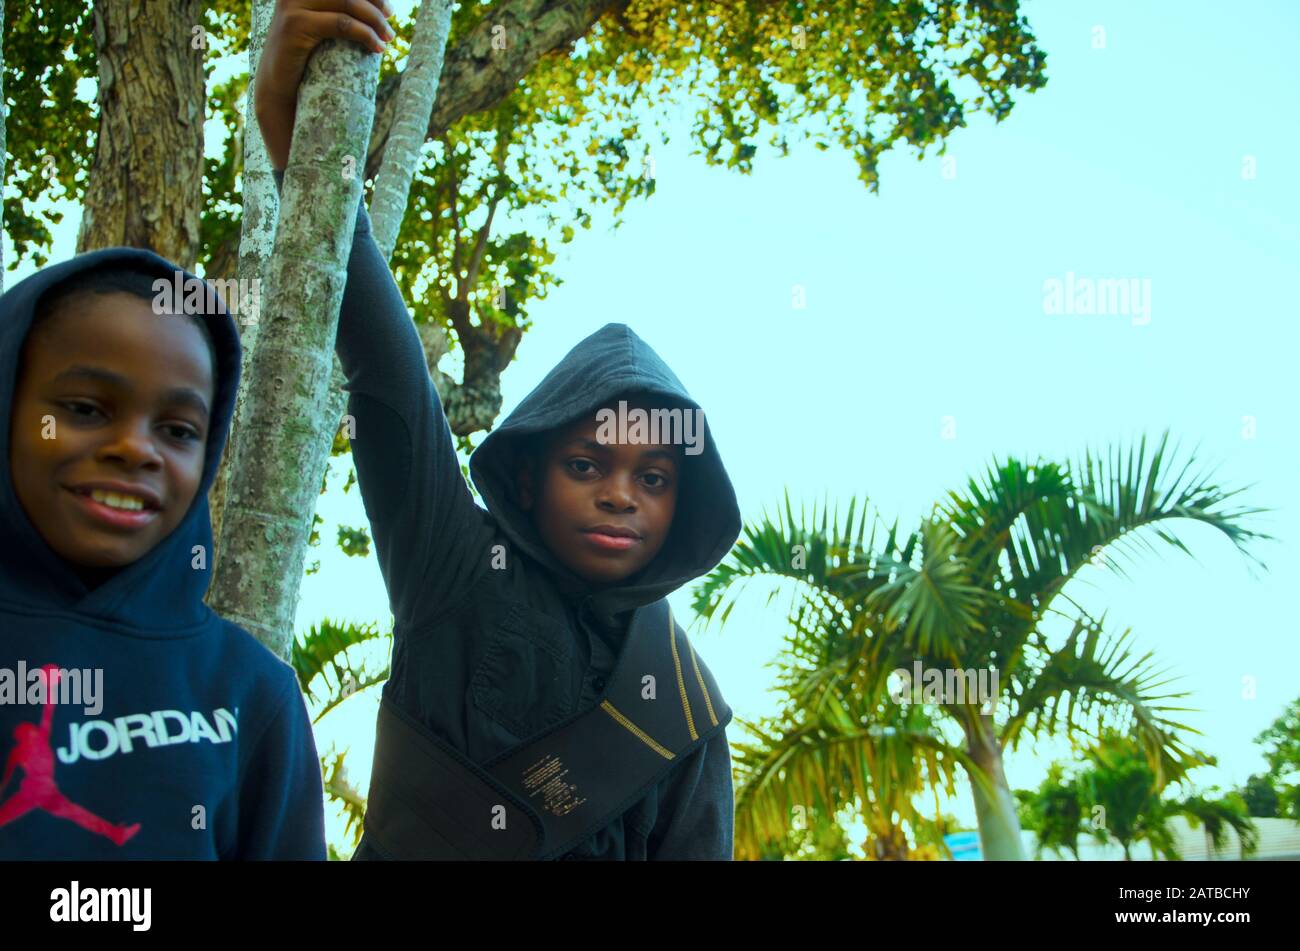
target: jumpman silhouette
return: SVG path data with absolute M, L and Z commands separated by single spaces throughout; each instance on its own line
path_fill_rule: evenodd
M 141 824 L 122 825 L 110 823 L 67 799 L 57 788 L 54 778 L 54 754 L 50 739 L 54 708 L 53 695 L 59 668 L 51 664 L 40 668 L 46 675 L 48 688 L 40 727 L 27 723 L 19 724 L 14 730 L 16 745 L 9 755 L 0 784 L 0 797 L 8 784 L 16 767 L 23 768 L 24 776 L 16 792 L 0 805 L 0 828 L 34 809 L 41 809 L 57 817 L 72 821 L 89 831 L 107 837 L 119 847 L 137 833 Z

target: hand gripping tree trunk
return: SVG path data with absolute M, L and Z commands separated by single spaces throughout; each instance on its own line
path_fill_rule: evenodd
M 451 0 L 422 0 L 407 64 L 402 73 L 397 102 L 397 115 L 371 201 L 372 233 L 385 260 L 391 257 L 408 203 L 410 186 L 416 169 L 439 83 L 451 21 Z M 330 419 L 339 420 L 346 409 L 345 379 L 340 366 L 335 358 L 327 414 Z M 447 349 L 445 334 L 439 332 L 432 335 L 422 333 L 430 363 L 430 372 L 438 378 L 437 361 Z M 428 348 L 432 340 L 435 349 Z
M 452 0 L 423 0 L 419 9 L 411 47 L 397 93 L 396 116 L 383 163 L 377 175 L 370 208 L 372 232 L 377 245 L 386 260 L 392 255 L 408 202 L 411 183 L 418 164 L 441 74 L 450 27 Z M 336 361 L 333 374 L 334 386 L 331 394 L 330 411 L 336 418 L 342 416 L 347 401 L 342 370 Z
M 200 245 L 200 219 L 202 211 L 203 133 L 205 94 L 204 58 L 207 41 L 199 0 L 94 0 L 94 30 L 99 66 L 99 121 L 95 157 L 83 200 L 83 213 L 77 246 L 79 252 L 120 244 L 151 249 L 188 269 L 194 269 Z
M 438 88 L 450 29 L 452 6 L 451 0 L 423 0 L 419 10 L 411 48 L 397 94 L 396 114 L 382 166 L 377 174 L 370 210 L 374 240 L 386 260 L 392 256 L 408 202 L 410 187 L 417 167 Z M 431 333 L 422 332 L 431 373 L 438 379 L 437 362 L 448 348 L 445 334 L 437 327 Z M 330 405 L 330 413 L 339 418 L 346 407 L 343 372 L 336 362 Z
M 246 95 L 242 182 L 242 213 L 237 272 L 246 287 L 259 287 L 250 310 L 247 297 L 242 300 L 238 321 L 241 337 L 243 371 L 225 454 L 209 494 L 209 503 L 214 537 L 217 541 L 214 564 L 221 558 L 219 542 L 230 471 L 236 452 L 250 377 L 251 358 L 256 347 L 259 325 L 260 289 L 273 248 L 279 212 L 279 199 L 271 166 L 254 112 L 253 100 L 256 72 L 265 38 L 274 14 L 275 0 L 254 0 L 251 13 L 251 31 L 249 49 L 249 83 Z M 333 356 L 333 369 L 328 418 L 339 419 L 346 405 L 345 380 L 337 358 Z
M 301 86 L 273 253 L 268 263 L 257 345 L 252 355 L 244 418 L 229 481 L 217 569 L 209 602 L 218 612 L 250 631 L 281 657 L 288 657 L 310 526 L 336 419 L 326 413 L 331 386 L 332 359 L 366 149 L 372 121 L 380 58 L 350 45 L 328 40 L 313 54 Z
M 411 50 L 396 97 L 394 120 L 387 138 L 369 209 L 375 242 L 385 258 L 393 256 L 422 146 L 429 134 L 429 117 L 433 112 L 451 27 L 451 0 L 423 0 Z M 432 324 L 419 327 L 433 381 L 453 432 L 463 435 L 489 428 L 500 408 L 500 373 L 509 365 L 519 341 L 520 331 L 471 326 L 467 298 L 447 301 L 448 314 L 464 352 L 464 383 L 460 387 L 438 368 L 438 361 L 447 350 L 447 332 Z M 468 281 L 464 282 L 465 292 L 474 285 L 474 277 L 497 205 L 493 202 L 487 214 L 487 223 L 479 232 Z
M 245 102 L 242 181 L 242 212 L 237 275 L 246 287 L 259 287 L 254 308 L 247 307 L 247 296 L 241 296 L 240 311 L 237 316 L 242 348 L 242 375 L 226 450 L 209 495 L 209 501 L 214 539 L 220 539 L 226 493 L 242 409 L 245 403 L 250 375 L 251 356 L 255 348 L 259 322 L 260 286 L 266 261 L 271 257 L 279 211 L 279 201 L 269 160 L 254 113 L 253 100 L 256 73 L 262 49 L 274 12 L 274 0 L 253 0 L 249 44 L 249 81 Z M 219 557 L 219 544 L 213 560 Z

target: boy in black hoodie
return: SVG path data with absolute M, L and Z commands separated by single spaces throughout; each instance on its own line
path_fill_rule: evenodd
M 396 624 L 391 676 L 384 688 L 365 832 L 355 858 L 731 859 L 734 805 L 725 727 L 731 716 L 715 684 L 667 610 L 666 594 L 715 567 L 739 536 L 737 500 L 701 410 L 663 361 L 625 325 L 609 324 L 577 345 L 474 453 L 469 466 L 487 510 L 476 505 L 465 483 L 416 330 L 373 238 L 364 206 L 358 210 L 337 341 L 355 423 L 353 454 Z M 274 168 L 285 168 L 302 66 L 323 36 L 345 37 L 377 50 L 389 36 L 379 0 L 368 0 L 342 15 L 329 0 L 280 0 L 257 76 L 257 114 Z M 636 432 L 638 410 L 679 428 Z
M 212 542 L 207 500 L 233 411 L 241 361 L 237 330 L 219 297 L 198 279 L 149 251 L 115 248 L 81 255 L 29 277 L 0 297 L 0 730 L 0 859 L 325 859 L 322 783 L 311 727 L 294 672 L 246 632 L 215 615 L 201 600 L 208 586 Z M 164 289 L 181 287 L 181 300 Z

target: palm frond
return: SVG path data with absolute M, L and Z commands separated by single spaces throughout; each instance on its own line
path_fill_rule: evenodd
M 801 506 L 797 516 L 786 491 L 783 507 L 773 517 L 765 511 L 757 521 L 746 524 L 738 541 L 723 562 L 694 589 L 693 610 L 708 623 L 715 619 L 724 624 L 748 583 L 757 578 L 786 579 L 804 583 L 808 589 L 820 593 L 825 603 L 833 609 L 842 599 L 842 593 L 831 569 L 875 550 L 878 532 L 884 533 L 877 516 L 871 518 L 869 502 L 852 498 L 842 522 L 838 506 L 813 504 L 810 514 Z M 776 594 L 774 590 L 768 600 L 769 605 Z
M 1232 500 L 1250 487 L 1227 488 L 1217 481 L 1210 467 L 1200 465 L 1194 452 L 1184 455 L 1169 445 L 1169 432 L 1163 433 L 1149 455 L 1145 435 L 1134 448 L 1112 447 L 1106 454 L 1089 452 L 1073 467 L 1072 476 L 1078 487 L 1078 505 L 1072 507 L 1065 534 L 1068 543 L 1060 547 L 1062 571 L 1056 579 L 1044 573 L 1027 579 L 1027 589 L 1045 601 L 1061 588 L 1079 569 L 1103 551 L 1117 549 L 1122 553 L 1155 552 L 1154 538 L 1192 557 L 1191 550 L 1174 529 L 1178 519 L 1188 519 L 1213 527 L 1228 538 L 1253 568 L 1267 570 L 1255 551 L 1257 544 L 1274 538 L 1251 526 L 1269 509 L 1236 505 Z
M 919 545 L 908 562 L 897 558 L 878 558 L 868 565 L 850 564 L 832 572 L 850 587 L 849 604 L 863 608 L 857 617 L 857 632 L 865 635 L 870 626 L 877 626 L 881 634 L 899 630 L 903 646 L 926 656 L 958 661 L 971 637 L 984 630 L 983 613 L 988 600 L 986 592 L 972 581 L 971 572 L 959 549 L 959 537 L 949 524 L 933 519 L 922 524 L 919 534 Z M 874 585 L 864 580 L 874 574 Z M 885 643 L 884 637 L 873 642 L 877 645 Z
M 1030 466 L 1012 458 L 989 469 L 983 480 L 971 480 L 965 493 L 951 493 L 943 509 L 963 541 L 975 580 L 983 579 L 1027 606 L 1042 607 L 1085 565 L 1102 562 L 1120 574 L 1125 572 L 1119 556 L 1130 558 L 1139 550 L 1155 551 L 1154 538 L 1190 555 L 1190 550 L 1171 524 L 1185 518 L 1212 526 L 1222 532 L 1255 567 L 1265 567 L 1254 552 L 1255 544 L 1272 538 L 1252 527 L 1254 517 L 1269 510 L 1230 504 L 1245 489 L 1220 486 L 1208 468 L 1199 466 L 1194 452 L 1182 457 L 1164 432 L 1149 455 L 1146 436 L 1130 448 L 1112 447 L 1106 453 L 1088 451 L 1071 467 L 1041 461 Z
M 1002 729 L 1002 741 L 1015 749 L 1022 733 L 1053 735 L 1060 731 L 1073 739 L 1079 734 L 1095 737 L 1114 724 L 1119 715 L 1127 719 L 1129 729 L 1145 751 L 1160 788 L 1186 774 L 1187 770 L 1204 763 L 1204 757 L 1183 745 L 1177 737 L 1179 731 L 1201 735 L 1197 729 L 1172 719 L 1168 715 L 1193 709 L 1166 703 L 1190 695 L 1186 692 L 1158 692 L 1172 682 L 1167 669 L 1154 668 L 1152 651 L 1135 658 L 1129 647 L 1131 627 L 1116 635 L 1106 634 L 1104 616 L 1096 619 L 1080 611 L 1063 646 L 1051 652 L 1021 681 L 1023 688 L 1011 695 L 1012 711 Z
M 842 697 L 826 702 L 816 718 L 794 708 L 781 717 L 743 725 L 757 739 L 733 744 L 738 776 L 736 799 L 737 856 L 760 854 L 765 844 L 780 841 L 790 830 L 792 816 L 799 809 L 833 815 L 849 806 L 860 813 L 869 826 L 879 828 L 922 819 L 913 799 L 929 789 L 943 788 L 954 795 L 954 777 L 958 765 L 973 766 L 965 751 L 948 743 L 920 707 L 882 707 L 869 717 L 862 712 L 861 699 Z
M 1176 803 L 1176 811 L 1186 817 L 1193 828 L 1204 825 L 1215 851 L 1221 851 L 1227 843 L 1227 834 L 1229 827 L 1237 833 L 1243 860 L 1258 849 L 1259 829 L 1241 806 L 1224 799 L 1212 800 L 1199 795 L 1192 795 Z
M 294 642 L 290 663 L 297 674 L 302 691 L 308 699 L 322 706 L 312 720 L 317 722 L 349 696 L 388 679 L 389 669 L 387 662 L 381 664 L 374 659 L 349 654 L 350 648 L 379 641 L 392 635 L 380 633 L 377 624 L 337 623 L 326 618 Z
M 366 804 L 365 798 L 359 792 L 348 780 L 345 765 L 346 752 L 321 755 L 322 775 L 324 790 L 328 799 L 338 803 L 343 807 L 345 820 L 345 833 L 351 837 L 354 847 L 359 843 L 364 819 Z
M 1003 580 L 1027 576 L 1031 564 L 1037 563 L 1038 547 L 1030 543 L 1032 525 L 1052 524 L 1058 511 L 1067 505 L 1076 492 L 1067 472 L 1059 464 L 1040 461 L 1036 464 L 1027 464 L 1017 459 L 1009 458 L 1001 462 L 994 461 L 982 476 L 969 479 L 965 493 L 950 492 L 943 506 L 943 512 L 960 538 L 974 577 L 994 588 Z

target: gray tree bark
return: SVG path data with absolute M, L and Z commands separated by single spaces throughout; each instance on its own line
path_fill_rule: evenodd
M 94 30 L 99 66 L 99 123 L 94 161 L 86 188 L 77 251 L 120 245 L 149 248 L 192 271 L 200 248 L 200 219 L 202 211 L 203 139 L 205 88 L 203 65 L 207 41 L 199 0 L 94 0 Z
M 451 20 L 451 0 L 422 0 L 407 64 L 402 73 L 397 105 L 397 117 L 386 158 L 378 174 L 371 202 L 372 233 L 385 259 L 391 257 L 406 209 L 411 183 L 418 163 L 430 112 L 436 97 Z M 345 377 L 335 357 L 327 416 L 338 421 L 346 408 Z M 446 335 L 437 327 L 434 336 L 422 333 L 433 374 L 438 378 L 436 363 L 447 350 Z M 429 344 L 435 341 L 441 345 L 441 350 L 431 350 Z M 326 445 L 325 465 L 329 465 Z
M 327 41 L 312 55 L 301 86 L 273 253 L 267 265 L 257 344 L 251 358 L 243 426 L 232 463 L 221 536 L 221 554 L 209 600 L 214 610 L 250 631 L 281 657 L 288 658 L 310 528 L 336 417 L 328 415 L 333 351 L 377 87 L 379 56 L 338 41 Z
M 430 114 L 437 95 L 451 19 L 452 0 L 422 0 L 410 51 L 397 94 L 395 118 L 388 139 L 384 161 L 377 176 L 370 208 L 374 240 L 386 260 L 392 255 L 408 202 L 410 187 L 427 134 Z
M 378 171 L 370 208 L 373 236 L 385 259 L 391 259 L 409 199 L 409 191 L 427 133 L 429 118 L 437 97 L 451 23 L 452 7 L 450 0 L 422 0 L 409 55 L 395 98 L 394 118 L 382 165 Z M 441 396 L 445 397 L 455 384 L 437 369 L 437 363 L 449 348 L 445 332 L 433 323 L 418 327 L 425 350 L 430 373 Z
M 249 46 L 249 82 L 245 100 L 245 121 L 243 149 L 241 234 L 238 252 L 237 277 L 244 281 L 261 281 L 265 264 L 272 254 L 279 209 L 279 198 L 275 186 L 270 163 L 255 115 L 253 99 L 256 73 L 262 49 L 274 12 L 274 0 L 252 0 Z M 242 375 L 225 454 L 209 494 L 209 504 L 214 539 L 220 539 L 226 493 L 242 411 L 247 397 L 251 356 L 255 348 L 259 323 L 260 287 L 259 282 L 258 309 L 249 312 L 243 301 L 237 318 L 242 346 Z M 219 553 L 214 553 L 214 567 Z

